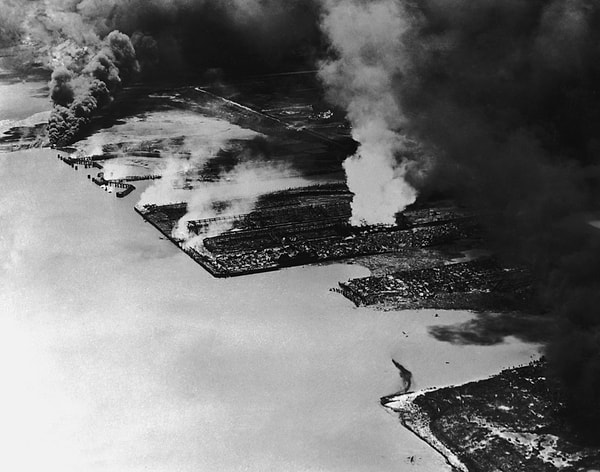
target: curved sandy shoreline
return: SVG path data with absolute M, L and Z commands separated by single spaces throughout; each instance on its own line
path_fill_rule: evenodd
M 441 442 L 430 429 L 430 421 L 428 417 L 419 406 L 413 402 L 419 396 L 427 392 L 427 390 L 423 391 L 413 392 L 390 396 L 382 398 L 382 405 L 392 411 L 398 414 L 401 424 L 410 431 L 429 445 L 444 457 L 447 463 L 455 470 L 462 472 L 468 472 L 467 468 L 454 453 Z

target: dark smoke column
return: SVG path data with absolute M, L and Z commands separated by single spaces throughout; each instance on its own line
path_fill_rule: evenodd
M 404 4 L 403 19 L 408 25 L 401 39 L 399 62 L 404 65 L 394 84 L 395 97 L 406 117 L 403 128 L 436 157 L 436 167 L 425 183 L 428 189 L 444 190 L 489 214 L 489 234 L 501 256 L 528 265 L 535 274 L 539 303 L 548 314 L 548 323 L 557 328 L 547 350 L 552 370 L 562 381 L 573 418 L 593 431 L 600 432 L 600 233 L 586 222 L 600 207 L 600 2 L 587 0 L 489 0 L 482 2 L 467 0 L 389 0 L 389 5 Z
M 139 66 L 135 54 L 134 48 L 128 36 L 118 31 L 113 31 L 103 41 L 99 50 L 82 70 L 70 70 L 66 67 L 59 67 L 54 70 L 50 84 L 51 96 L 54 106 L 48 125 L 50 144 L 57 146 L 64 146 L 74 142 L 91 119 L 95 112 L 111 102 L 118 89 L 139 72 Z

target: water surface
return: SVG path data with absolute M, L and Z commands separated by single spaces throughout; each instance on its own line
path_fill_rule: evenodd
M 303 267 L 233 279 L 214 279 L 132 211 L 141 191 L 124 200 L 106 193 L 60 161 L 47 149 L 0 155 L 0 370 L 3 376 L 0 392 L 0 470 L 13 472 L 256 471 L 418 471 L 447 470 L 442 458 L 401 426 L 397 419 L 379 406 L 379 397 L 395 392 L 401 385 L 390 358 L 394 357 L 413 371 L 417 388 L 463 382 L 495 373 L 501 368 L 527 361 L 537 348 L 514 340 L 491 347 L 453 345 L 437 341 L 427 332 L 430 325 L 465 322 L 472 316 L 468 313 L 433 311 L 384 313 L 356 308 L 340 295 L 327 291 L 341 280 L 367 275 L 363 267 L 339 264 L 320 267 Z M 43 84 L 0 85 L 0 120 L 22 120 L 49 107 L 38 95 Z
M 362 267 L 339 264 L 321 267 L 304 267 L 234 279 L 213 279 L 132 211 L 134 200 L 121 200 L 107 194 L 55 158 L 50 150 L 0 155 L 0 179 L 2 183 L 0 268 L 0 361 L 4 377 L 1 397 L 2 441 L 8 452 L 0 458 L 11 466 L 1 470 L 120 471 L 351 471 L 444 470 L 443 460 L 411 434 L 378 404 L 378 398 L 399 388 L 398 375 L 389 359 L 393 356 L 413 370 L 418 387 L 456 383 L 488 375 L 503 367 L 526 361 L 536 348 L 513 340 L 493 347 L 459 346 L 437 341 L 427 333 L 427 325 L 466 321 L 469 313 L 424 311 L 383 313 L 359 308 L 329 290 L 337 281 L 368 274 Z M 408 456 L 416 456 L 416 464 L 409 464 Z

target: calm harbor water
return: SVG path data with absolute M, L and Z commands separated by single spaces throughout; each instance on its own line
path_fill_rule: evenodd
M 495 373 L 501 368 L 528 361 L 538 348 L 509 338 L 506 343 L 488 347 L 452 345 L 430 337 L 427 326 L 464 322 L 473 315 L 462 312 L 429 311 L 384 313 L 358 308 L 328 289 L 341 280 L 369 274 L 363 267 L 340 264 L 298 268 L 234 279 L 214 279 L 147 224 L 132 209 L 140 194 L 121 200 L 100 190 L 79 173 L 57 160 L 53 151 L 40 150 L 0 155 L 0 370 L 3 374 L 0 404 L 1 471 L 170 471 L 417 471 L 448 470 L 442 458 L 401 426 L 396 418 L 379 406 L 379 398 L 397 390 L 401 384 L 390 358 L 394 357 L 413 371 L 417 388 L 463 382 Z

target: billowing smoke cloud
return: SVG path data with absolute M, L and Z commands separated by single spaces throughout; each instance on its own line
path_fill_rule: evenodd
M 51 91 L 50 95 L 54 104 L 64 107 L 69 106 L 73 101 L 75 97 L 75 93 L 71 83 L 73 76 L 71 72 L 64 67 L 59 67 L 53 71 L 51 78 Z
M 0 40 L 17 41 L 33 45 L 39 54 L 37 59 L 53 67 L 66 58 L 73 59 L 80 55 L 83 47 L 92 47 L 115 29 L 131 36 L 143 66 L 150 72 L 172 78 L 172 74 L 192 73 L 196 74 L 210 68 L 219 67 L 235 72 L 262 72 L 266 70 L 300 68 L 312 63 L 320 41 L 320 32 L 317 19 L 319 6 L 317 0 L 195 0 L 31 0 L 27 2 L 0 0 L 2 15 L 0 22 Z
M 67 65 L 74 71 L 68 70 L 66 66 L 61 66 L 54 70 L 50 84 L 50 93 L 55 105 L 49 121 L 48 128 L 49 138 L 51 143 L 59 146 L 69 144 L 75 140 L 90 121 L 94 113 L 112 100 L 113 95 L 119 88 L 124 80 L 131 78 L 139 69 L 134 49 L 128 36 L 117 31 L 112 31 L 102 43 L 99 51 L 93 55 L 83 70 L 78 70 L 77 65 L 72 63 Z
M 257 201 L 262 195 L 291 188 L 310 185 L 310 181 L 298 175 L 290 166 L 272 161 L 253 148 L 252 144 L 257 141 L 261 141 L 258 133 L 228 124 L 227 133 L 217 133 L 184 143 L 178 149 L 190 148 L 194 150 L 185 157 L 171 149 L 172 154 L 166 156 L 164 165 L 160 172 L 162 178 L 146 189 L 136 206 L 142 210 L 146 206 L 155 204 L 186 203 L 188 212 L 177 222 L 171 235 L 186 246 L 199 250 L 203 250 L 203 240 L 207 237 L 215 236 L 232 228 L 234 221 L 231 217 L 247 214 L 253 210 Z M 205 164 L 223 151 L 231 151 L 230 142 L 244 140 L 246 144 L 242 152 L 236 155 L 236 164 L 222 168 L 209 180 L 202 180 L 201 176 Z M 190 221 L 211 219 L 218 218 L 197 234 L 191 231 L 187 226 Z
M 181 115 L 177 118 L 172 114 L 169 115 L 159 115 L 157 119 L 173 121 L 179 132 L 187 133 L 175 142 L 165 146 L 161 153 L 161 167 L 158 171 L 162 177 L 147 188 L 141 196 L 137 206 L 141 208 L 151 204 L 165 205 L 165 204 L 186 202 L 190 200 L 195 192 L 203 191 L 195 188 L 201 175 L 204 165 L 223 151 L 232 151 L 230 143 L 237 141 L 248 143 L 262 136 L 258 133 L 221 120 L 191 120 L 185 115 Z M 142 128 L 149 135 L 156 131 L 150 127 Z M 201 128 L 201 132 L 196 131 L 197 135 L 193 135 L 193 128 Z
M 533 269 L 539 286 L 540 303 L 557 316 L 557 338 L 548 349 L 554 370 L 564 381 L 574 416 L 597 430 L 600 417 L 600 286 L 599 232 L 586 223 L 589 213 L 599 208 L 600 98 L 596 87 L 600 80 L 600 4 L 586 0 L 489 0 L 477 2 L 466 0 L 423 0 L 403 2 L 404 32 L 399 45 L 393 33 L 388 41 L 402 70 L 393 85 L 397 101 L 405 118 L 403 130 L 436 156 L 436 166 L 421 190 L 434 187 L 452 193 L 471 204 L 489 211 L 491 235 L 503 256 L 527 262 Z M 390 11 L 396 11 L 399 1 L 388 0 Z
M 326 0 L 322 26 L 329 39 L 334 58 L 321 64 L 319 75 L 326 87 L 330 101 L 344 108 L 352 125 L 352 136 L 359 144 L 356 154 L 345 161 L 344 165 L 350 190 L 354 193 L 352 223 L 357 224 L 395 223 L 395 214 L 416 200 L 416 192 L 406 179 L 408 162 L 400 157 L 407 152 L 407 138 L 401 133 L 407 119 L 397 100 L 395 88 L 406 67 L 403 37 L 409 27 L 404 9 L 399 2 L 380 0 L 371 2 L 355 1 Z
M 185 246 L 201 250 L 205 238 L 214 236 L 229 230 L 233 227 L 233 219 L 226 218 L 250 213 L 261 195 L 296 187 L 309 185 L 309 181 L 296 175 L 289 167 L 268 162 L 250 161 L 242 161 L 231 170 L 222 174 L 217 182 L 206 182 L 195 191 L 191 193 L 186 214 L 179 221 L 173 232 L 173 238 L 184 241 Z M 211 218 L 224 218 L 211 223 L 199 235 L 189 231 L 188 222 Z
M 63 145 L 72 142 L 97 109 L 108 103 L 122 82 L 127 82 L 136 70 L 133 59 L 138 56 L 145 78 L 178 81 L 190 74 L 196 76 L 219 67 L 230 74 L 248 74 L 279 70 L 302 69 L 313 63 L 321 38 L 318 22 L 318 4 L 316 0 L 226 0 L 34 0 L 16 3 L 12 0 L 0 0 L 3 13 L 0 29 L 1 37 L 24 46 L 35 54 L 35 62 L 56 70 L 51 84 L 53 97 L 57 106 L 52 120 L 50 140 L 55 144 Z M 72 75 L 70 80 L 64 68 Z

